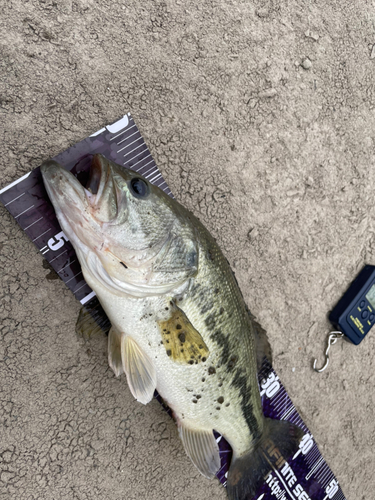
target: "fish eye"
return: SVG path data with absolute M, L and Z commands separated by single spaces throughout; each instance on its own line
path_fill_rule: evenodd
M 143 198 L 147 197 L 149 193 L 149 189 L 148 185 L 143 179 L 139 178 L 133 178 L 130 183 L 130 190 L 135 197 L 139 198 Z

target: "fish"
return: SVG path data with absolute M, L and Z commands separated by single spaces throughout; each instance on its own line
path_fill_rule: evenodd
M 257 377 L 258 370 L 265 356 L 271 363 L 271 349 L 265 332 L 250 313 L 227 260 L 213 237 L 197 217 L 138 173 L 119 165 L 97 153 L 92 159 L 89 176 L 85 186 L 70 172 L 53 160 L 42 163 L 41 170 L 44 184 L 60 225 L 75 249 L 85 280 L 94 291 L 111 323 L 108 339 L 108 363 L 117 377 L 125 373 L 128 387 L 135 399 L 145 405 L 151 401 L 156 390 L 171 410 L 186 453 L 203 476 L 212 479 L 220 468 L 219 450 L 214 431 L 222 435 L 231 445 L 233 452 L 227 479 L 227 492 L 229 500 L 243 500 L 252 498 L 271 470 L 285 462 L 297 448 L 303 434 L 302 430 L 290 423 L 264 418 Z

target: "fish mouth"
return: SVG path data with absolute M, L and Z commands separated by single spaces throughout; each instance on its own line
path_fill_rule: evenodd
M 69 197 L 73 203 L 75 202 L 77 197 L 81 199 L 85 196 L 86 189 L 84 187 L 73 174 L 66 170 L 58 163 L 52 160 L 47 160 L 41 166 L 41 171 L 44 183 L 48 194 L 52 202 L 58 201 L 60 197 Z
M 113 179 L 113 170 L 108 160 L 103 156 L 99 154 L 94 154 L 90 167 L 89 176 L 85 188 L 85 194 L 90 204 L 93 208 L 97 208 L 101 205 L 107 203 L 113 203 L 114 199 L 118 205 L 119 199 L 119 194 Z M 115 213 L 111 214 L 114 216 L 117 215 L 117 209 Z
M 90 214 L 97 222 L 109 222 L 117 216 L 119 199 L 119 191 L 116 187 L 110 162 L 100 154 L 95 154 L 92 159 L 87 181 L 83 185 L 78 178 L 55 161 L 51 160 L 44 162 L 41 166 L 41 171 L 43 179 L 48 195 L 54 206 L 57 213 L 60 212 L 72 219 Z
M 89 176 L 85 187 L 92 195 L 97 195 L 100 187 L 103 175 L 104 173 L 107 179 L 109 169 L 104 167 L 105 163 L 104 162 L 104 157 L 97 154 L 93 156 L 89 172 Z

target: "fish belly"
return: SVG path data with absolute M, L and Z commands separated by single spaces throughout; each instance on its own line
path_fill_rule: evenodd
M 221 355 L 213 341 L 209 338 L 205 338 L 210 350 L 210 355 L 206 361 L 191 365 L 181 364 L 173 360 L 168 356 L 166 347 L 163 343 L 159 327 L 157 321 L 160 317 L 160 311 L 165 310 L 169 301 L 163 297 L 157 297 L 142 299 L 117 297 L 105 292 L 99 293 L 99 298 L 113 326 L 122 334 L 129 335 L 135 340 L 143 352 L 151 359 L 156 371 L 156 389 L 171 409 L 179 425 L 186 425 L 191 428 L 202 429 L 213 429 L 223 435 L 230 443 L 235 452 L 240 455 L 250 449 L 254 436 L 243 414 L 241 403 L 243 396 L 240 389 L 232 385 L 231 379 L 226 372 L 226 367 L 221 365 L 220 359 Z

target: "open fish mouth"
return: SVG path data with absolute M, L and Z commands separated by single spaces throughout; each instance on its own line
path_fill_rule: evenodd
M 108 178 L 109 168 L 105 168 L 104 163 L 101 156 L 97 155 L 94 155 L 91 164 L 90 168 L 89 175 L 85 188 L 93 195 L 97 195 L 102 183 L 101 182 L 103 177 Z
M 106 158 L 98 154 L 93 156 L 90 168 L 88 180 L 85 187 L 85 191 L 86 197 L 92 209 L 92 214 L 98 221 L 107 222 L 114 220 L 118 214 L 120 205 L 123 211 L 126 204 L 125 199 L 114 178 L 115 173 L 110 163 Z
M 70 219 L 75 219 L 73 211 L 78 212 L 84 216 L 89 214 L 99 222 L 109 222 L 117 217 L 119 203 L 125 201 L 121 193 L 113 179 L 113 173 L 111 165 L 102 155 L 97 154 L 93 156 L 87 181 L 84 186 L 71 172 L 66 170 L 56 162 L 52 160 L 44 162 L 41 167 L 41 171 L 47 192 L 56 210 L 59 210 Z
M 41 165 L 41 171 L 47 192 L 52 202 L 58 201 L 62 197 L 70 197 L 72 202 L 75 202 L 77 197 L 82 200 L 85 195 L 87 190 L 78 180 L 75 176 L 65 169 L 58 163 L 52 160 L 48 160 Z
M 64 168 L 57 162 L 53 160 L 48 160 L 42 163 L 41 170 L 44 180 L 48 185 L 52 184 L 56 184 L 63 181 L 63 178 L 57 176 L 66 174 L 66 178 L 68 178 L 77 185 L 83 187 L 84 191 L 94 195 L 98 194 L 98 193 L 102 179 L 107 179 L 110 172 L 110 166 L 105 157 L 99 154 L 95 154 L 92 158 L 88 178 L 84 185 L 73 174 Z

